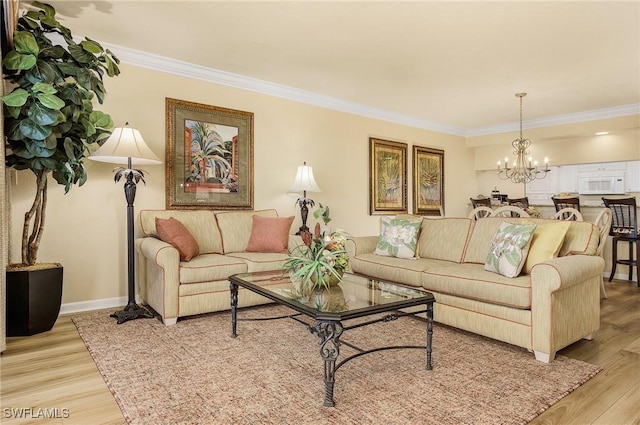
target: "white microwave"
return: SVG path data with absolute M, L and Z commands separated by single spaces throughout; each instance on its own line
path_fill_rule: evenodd
M 622 170 L 617 172 L 601 172 L 581 173 L 578 179 L 578 190 L 579 194 L 586 195 L 625 194 L 625 174 Z

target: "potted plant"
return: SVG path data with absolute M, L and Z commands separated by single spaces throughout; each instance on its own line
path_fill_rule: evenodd
M 32 3 L 38 10 L 30 10 L 19 19 L 14 34 L 14 47 L 3 59 L 3 77 L 15 86 L 2 98 L 6 141 L 6 165 L 17 170 L 32 170 L 36 180 L 36 191 L 32 207 L 26 212 L 22 236 L 21 263 L 7 266 L 7 335 L 30 335 L 51 329 L 59 312 L 62 290 L 62 267 L 55 262 L 46 266 L 37 263 L 37 255 L 44 229 L 46 216 L 48 178 L 50 174 L 68 192 L 74 184 L 83 185 L 88 178 L 82 160 L 109 137 L 113 122 L 109 115 L 93 109 L 94 97 L 101 104 L 106 96 L 102 78 L 105 74 L 111 77 L 119 74 L 118 59 L 98 43 L 87 38 L 77 44 L 70 31 L 56 19 L 56 10 L 51 6 L 37 1 Z M 40 288 L 45 290 L 42 296 L 35 294 Z M 36 278 L 37 274 L 45 274 L 42 279 Z M 59 279 L 58 283 L 52 284 L 51 279 Z M 52 300 L 55 305 L 48 305 L 48 300 Z
M 342 279 L 343 273 L 348 267 L 348 257 L 344 246 L 346 239 L 344 232 L 339 230 L 330 234 L 321 235 L 320 224 L 316 223 L 313 236 L 308 230 L 301 233 L 304 244 L 296 247 L 283 264 L 284 271 L 289 273 L 293 282 L 299 281 L 303 292 L 318 289 L 327 289 L 333 285 L 337 285 Z

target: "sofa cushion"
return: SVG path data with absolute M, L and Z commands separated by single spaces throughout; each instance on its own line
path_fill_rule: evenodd
M 277 211 L 273 209 L 268 210 L 235 212 L 220 212 L 215 215 L 222 238 L 223 246 L 223 252 L 226 254 L 236 252 L 245 252 L 250 238 L 253 221 L 253 216 L 256 215 L 263 217 L 278 217 Z
M 490 251 L 485 262 L 485 270 L 495 272 L 511 278 L 518 276 L 525 263 L 531 242 L 533 233 L 536 227 L 536 224 L 515 224 L 503 222 L 497 231 L 491 246 Z
M 484 264 L 488 254 L 495 235 L 498 229 L 503 222 L 519 224 L 523 223 L 525 219 L 517 217 L 486 217 L 475 221 L 466 249 L 463 262 L 466 263 L 475 263 Z M 534 219 L 532 222 L 536 222 Z
M 540 224 L 534 230 L 529 250 L 524 267 L 524 272 L 529 274 L 534 265 L 547 260 L 557 257 L 560 250 L 563 244 L 566 233 L 570 226 L 570 222 L 561 220 L 556 222 Z
M 289 235 L 294 216 L 282 218 L 276 217 L 262 217 L 258 215 L 252 215 L 253 220 L 251 232 L 246 251 L 251 252 L 274 253 L 288 253 Z
M 240 253 L 231 253 L 226 256 L 239 259 L 246 263 L 248 272 L 257 272 L 262 271 L 277 270 L 282 268 L 282 263 L 288 258 L 288 254 L 280 253 L 269 253 L 247 252 Z
M 422 272 L 422 287 L 427 290 L 505 306 L 527 309 L 531 307 L 531 282 L 530 275 L 521 275 L 515 278 L 510 278 L 484 270 L 483 264 L 463 264 L 441 263 L 441 266 L 434 265 Z
M 221 280 L 227 280 L 229 275 L 248 272 L 248 265 L 241 259 L 218 254 L 203 254 L 188 262 L 181 262 L 179 270 L 179 280 L 180 284 L 185 284 L 205 282 Z
M 223 253 L 222 238 L 217 225 L 213 211 L 197 210 L 141 210 L 139 216 L 139 221 L 141 236 L 150 236 L 159 237 L 156 227 L 155 217 L 166 219 L 172 217 L 180 221 L 191 234 L 198 243 L 200 254 L 207 253 Z
M 350 259 L 350 267 L 352 272 L 362 274 L 391 282 L 409 285 L 415 287 L 420 287 L 422 284 L 422 271 L 430 267 L 437 266 L 441 266 L 442 261 L 422 258 L 414 260 L 381 256 L 370 253 L 359 255 Z
M 179 251 L 180 261 L 189 261 L 193 258 L 199 255 L 199 247 L 196 241 L 192 235 L 180 221 L 172 217 L 165 219 L 156 217 L 156 229 L 161 240 L 170 244 Z
M 568 255 L 580 254 L 587 255 L 595 255 L 599 244 L 600 236 L 598 228 L 594 223 L 588 222 L 584 222 L 570 221 L 570 226 L 567 232 L 561 249 L 558 255 L 560 257 Z
M 383 217 L 380 219 L 381 227 L 379 238 L 374 254 L 384 256 L 388 256 L 402 258 L 415 258 L 416 251 L 419 232 L 421 227 L 422 219 L 410 219 Z
M 425 217 L 423 222 L 418 244 L 418 257 L 423 258 L 452 261 L 459 263 L 462 261 L 467 242 L 473 226 L 473 220 L 466 218 L 429 218 Z

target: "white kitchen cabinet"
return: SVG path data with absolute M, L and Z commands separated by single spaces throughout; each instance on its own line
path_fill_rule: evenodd
M 622 162 L 595 163 L 587 164 L 578 164 L 579 172 L 584 172 L 607 171 L 625 171 L 627 166 L 627 162 L 622 161 Z
M 564 165 L 559 167 L 558 172 L 557 192 L 560 193 L 566 192 L 567 193 L 578 193 L 578 181 L 579 165 Z
M 627 192 L 640 192 L 640 161 L 628 161 L 626 164 L 626 188 L 625 188 Z
M 559 167 L 555 166 L 550 168 L 550 170 L 544 178 L 534 180 L 526 184 L 526 193 L 529 199 L 529 203 L 540 205 L 551 203 L 551 196 L 557 192 L 557 186 Z

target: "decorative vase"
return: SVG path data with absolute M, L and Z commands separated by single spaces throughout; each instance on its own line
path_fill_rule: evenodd
M 342 280 L 344 272 L 343 270 L 335 270 L 340 277 L 337 277 L 331 273 L 325 275 L 323 280 L 320 279 L 317 272 L 311 275 L 310 279 L 314 287 L 323 287 L 322 281 L 323 282 L 330 287 L 338 285 Z

